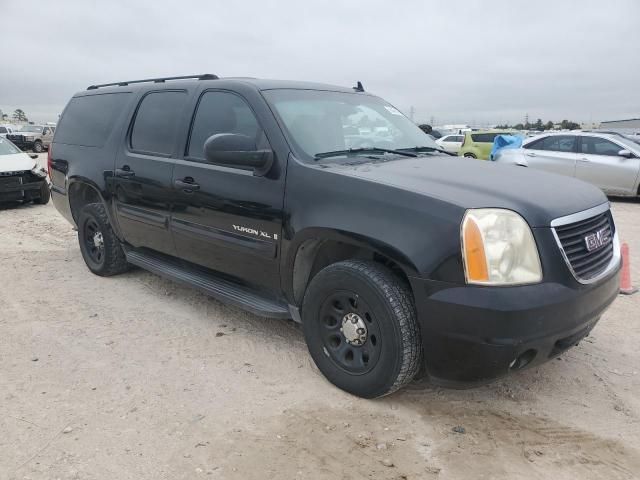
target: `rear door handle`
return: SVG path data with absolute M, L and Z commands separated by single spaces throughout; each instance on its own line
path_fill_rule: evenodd
M 115 172 L 115 176 L 118 177 L 130 177 L 135 176 L 135 172 L 131 170 L 129 166 L 128 165 L 124 165 L 121 169 L 116 169 Z
M 185 177 L 184 179 L 174 180 L 174 186 L 179 188 L 188 193 L 199 190 L 201 186 L 193 181 L 195 180 L 191 177 Z

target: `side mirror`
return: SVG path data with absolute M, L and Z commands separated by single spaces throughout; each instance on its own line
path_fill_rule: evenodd
M 618 155 L 627 158 L 631 158 L 633 157 L 633 153 L 630 151 L 625 149 L 618 151 Z
M 258 150 L 253 139 L 245 135 L 228 133 L 214 134 L 205 141 L 204 150 L 205 158 L 209 163 L 249 170 L 253 170 L 255 175 L 265 175 L 269 170 L 273 163 L 273 151 L 269 150 Z

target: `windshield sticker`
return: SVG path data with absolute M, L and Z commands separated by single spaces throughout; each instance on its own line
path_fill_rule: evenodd
M 395 108 L 394 107 L 385 105 L 384 108 L 392 114 L 395 115 L 403 116 L 403 115 L 400 111 Z

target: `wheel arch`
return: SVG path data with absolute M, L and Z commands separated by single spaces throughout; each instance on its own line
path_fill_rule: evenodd
M 69 206 L 74 222 L 77 227 L 80 212 L 82 207 L 90 203 L 101 203 L 105 208 L 111 226 L 117 234 L 120 233 L 115 222 L 107 201 L 98 186 L 89 179 L 82 177 L 69 178 L 69 184 L 67 188 L 67 194 L 69 201 Z
M 300 306 L 309 283 L 318 272 L 328 265 L 347 259 L 362 259 L 373 260 L 387 266 L 399 276 L 408 282 L 408 277 L 417 275 L 417 269 L 407 256 L 392 246 L 368 237 L 348 232 L 322 228 L 311 228 L 298 234 L 295 241 L 291 244 L 286 262 L 287 267 L 283 288 L 295 305 Z

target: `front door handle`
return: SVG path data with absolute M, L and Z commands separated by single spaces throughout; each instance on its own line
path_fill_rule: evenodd
M 179 188 L 188 193 L 199 190 L 201 186 L 193 181 L 195 180 L 191 177 L 186 177 L 183 179 L 175 180 L 174 185 Z
M 586 158 L 582 157 L 584 158 L 579 158 L 578 161 L 584 163 L 591 163 L 591 161 L 587 158 Z
M 526 155 L 530 157 L 534 157 L 537 155 L 533 152 L 527 152 Z
M 135 176 L 135 172 L 133 170 L 132 171 L 128 165 L 124 165 L 121 169 L 116 169 L 115 172 L 115 176 L 118 177 L 130 177 Z

